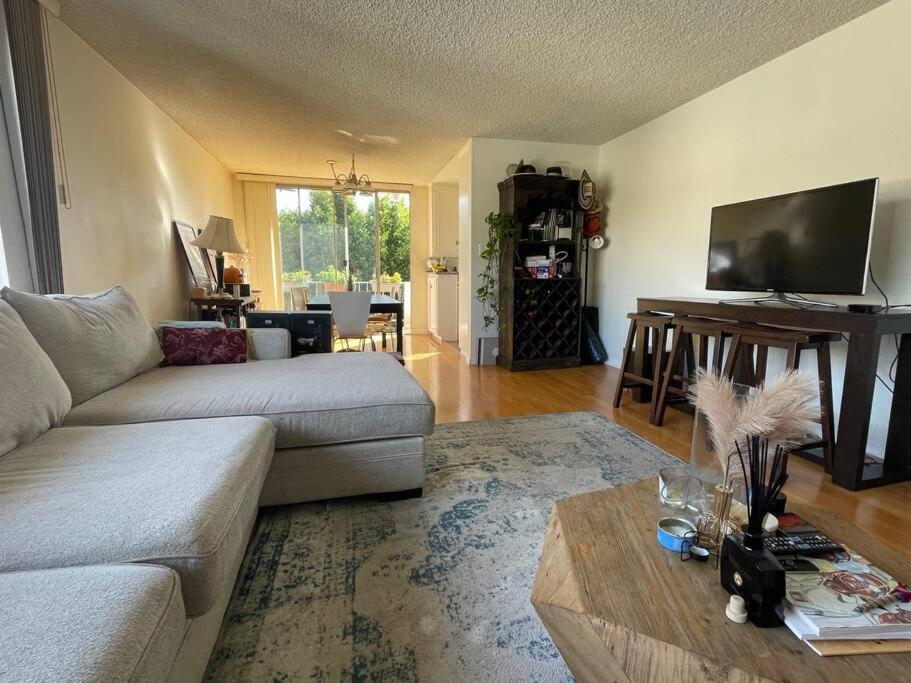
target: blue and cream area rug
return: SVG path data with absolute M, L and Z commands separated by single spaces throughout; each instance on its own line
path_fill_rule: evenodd
M 265 509 L 240 574 L 208 672 L 209 681 L 466 681 L 564 681 L 573 680 L 528 600 L 551 508 L 559 498 L 654 476 L 660 467 L 680 461 L 595 413 L 570 413 L 500 420 L 439 425 L 427 442 L 427 475 L 423 498 L 385 503 L 359 499 Z

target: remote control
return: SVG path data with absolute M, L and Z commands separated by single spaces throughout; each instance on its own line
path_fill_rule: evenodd
M 836 551 L 842 551 L 843 547 L 821 533 L 796 536 L 781 535 L 765 538 L 765 545 L 773 555 L 816 555 Z

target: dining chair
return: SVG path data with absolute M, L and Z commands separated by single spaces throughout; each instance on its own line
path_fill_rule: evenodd
M 306 311 L 309 300 L 309 294 L 307 286 L 291 286 L 290 289 L 292 305 L 292 311 Z
M 364 350 L 365 344 L 368 337 L 368 321 L 372 296 L 372 292 L 333 292 L 329 291 L 328 296 L 336 330 L 336 338 L 345 341 L 345 351 L 350 351 L 349 341 L 353 339 L 361 340 L 361 350 Z M 371 336 L 370 341 L 376 350 Z
M 387 349 L 387 333 L 390 337 L 393 351 L 400 351 L 395 348 L 396 330 L 396 325 L 393 314 L 385 313 L 373 313 L 369 315 L 368 330 L 371 337 L 371 341 L 373 344 L 373 336 L 378 333 L 381 335 L 382 347 L 384 351 Z M 377 288 L 378 293 L 388 295 L 401 302 L 401 285 L 397 283 L 390 283 L 380 282 Z

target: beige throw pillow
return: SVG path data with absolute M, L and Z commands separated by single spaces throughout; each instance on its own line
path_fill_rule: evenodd
M 51 360 L 30 333 L 16 311 L 0 299 L 0 417 L 0 456 L 30 442 L 52 427 L 58 425 L 70 410 L 71 404 L 70 392 Z
M 38 343 L 51 359 L 71 392 L 73 407 L 158 365 L 162 358 L 161 349 L 155 332 L 142 315 L 134 299 L 120 286 L 107 291 L 84 296 L 55 295 L 41 296 L 4 288 L 0 296 L 16 310 Z

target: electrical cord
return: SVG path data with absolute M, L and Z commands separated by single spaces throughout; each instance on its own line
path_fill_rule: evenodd
M 877 289 L 883 298 L 885 303 L 885 308 L 887 312 L 891 308 L 890 303 L 888 297 L 881 286 L 878 283 L 873 272 L 872 263 L 869 269 L 869 272 L 871 281 Z
M 877 373 L 876 378 L 883 386 L 886 390 L 893 394 L 896 377 L 897 362 L 900 354 L 900 348 L 899 335 L 894 335 L 894 340 L 896 348 L 896 354 L 889 368 L 888 375 L 888 379 L 892 382 L 892 386 Z M 891 305 L 886 294 L 875 279 L 871 265 L 870 270 L 870 278 L 873 283 L 883 298 L 885 303 L 884 309 L 887 313 L 890 309 L 911 307 L 911 304 Z M 849 338 L 843 333 L 840 333 L 842 340 L 847 343 Z M 807 298 L 799 294 L 793 294 L 798 298 L 809 302 Z
M 890 364 L 888 372 L 888 377 L 892 384 L 891 389 L 887 384 L 877 373 L 876 378 L 894 395 L 894 388 L 896 381 L 896 376 L 897 364 L 900 353 L 900 342 L 899 335 L 895 334 L 893 338 L 896 350 L 895 356 Z M 871 264 L 869 269 L 870 279 L 883 298 L 884 302 L 884 309 L 887 314 L 892 308 L 902 308 L 911 307 L 911 304 L 891 305 L 887 295 L 875 278 L 874 272 Z
M 883 386 L 889 393 L 894 394 L 894 390 L 877 372 L 876 378 Z M 841 337 L 844 342 L 848 343 L 849 341 L 848 337 L 843 333 L 839 333 Z M 891 366 L 890 369 L 890 379 L 892 379 L 891 374 Z M 897 362 L 897 355 L 896 360 Z

